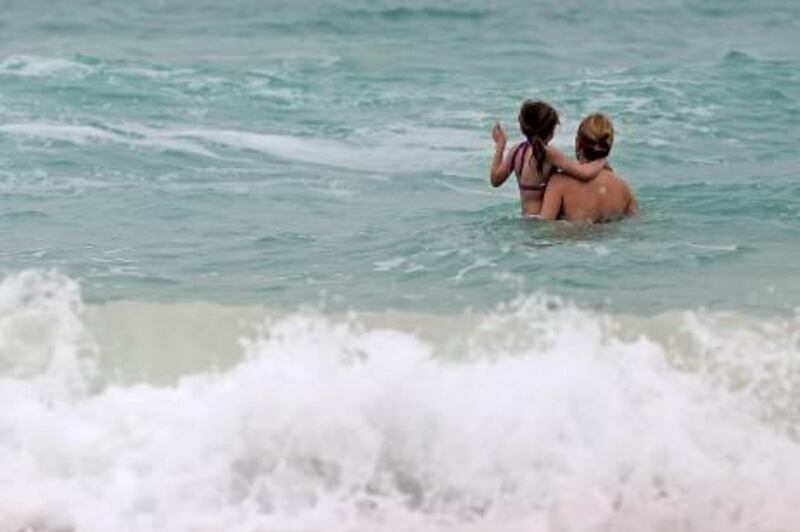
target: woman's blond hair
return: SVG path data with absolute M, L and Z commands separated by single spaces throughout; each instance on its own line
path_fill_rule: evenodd
M 577 135 L 579 150 L 588 160 L 594 160 L 607 157 L 611 150 L 614 140 L 614 129 L 611 120 L 605 115 L 601 113 L 593 113 L 583 119 L 578 129 Z

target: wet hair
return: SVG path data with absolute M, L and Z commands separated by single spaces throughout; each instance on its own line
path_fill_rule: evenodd
M 551 139 L 559 122 L 559 118 L 555 109 L 545 102 L 537 100 L 526 100 L 520 108 L 519 117 L 520 130 L 532 147 L 532 152 L 536 162 L 536 171 L 541 175 L 543 171 L 545 159 L 545 139 Z
M 611 150 L 614 139 L 614 129 L 611 120 L 605 115 L 601 113 L 593 113 L 586 117 L 579 126 L 577 134 L 577 146 L 578 156 L 582 156 L 591 161 L 602 158 L 607 157 Z

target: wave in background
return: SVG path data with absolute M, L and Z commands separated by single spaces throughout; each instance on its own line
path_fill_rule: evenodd
M 800 515 L 795 498 L 800 489 L 800 357 L 800 319 L 761 319 L 730 313 L 675 312 L 649 318 L 597 314 L 547 298 L 522 299 L 487 313 L 446 316 L 401 313 L 335 314 L 316 309 L 286 314 L 264 308 L 209 305 L 83 304 L 77 283 L 59 274 L 27 270 L 0 283 L 0 509 L 0 530 L 181 530 L 604 530 L 793 530 Z

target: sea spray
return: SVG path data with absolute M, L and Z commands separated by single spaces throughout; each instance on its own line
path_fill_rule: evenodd
M 690 318 L 693 342 L 669 343 L 670 331 L 647 334 L 647 323 L 625 331 L 624 318 L 584 310 L 552 300 L 534 298 L 510 304 L 494 313 L 463 317 L 478 324 L 473 333 L 461 328 L 412 332 L 422 322 L 437 325 L 437 316 L 417 317 L 410 329 L 368 324 L 376 317 L 303 312 L 269 317 L 242 339 L 240 360 L 223 369 L 200 368 L 168 385 L 126 382 L 106 376 L 104 387 L 88 390 L 70 385 L 57 401 L 41 394 L 40 375 L 55 375 L 72 384 L 75 372 L 60 372 L 50 363 L 6 367 L 0 385 L 5 407 L 0 414 L 0 528 L 14 530 L 34 525 L 46 530 L 456 530 L 714 530 L 791 530 L 799 515 L 794 495 L 800 490 L 800 444 L 766 416 L 772 396 L 795 399 L 796 389 L 780 386 L 769 396 L 716 377 L 714 364 L 701 371 L 673 362 L 724 350 L 726 332 L 702 329 L 707 320 Z M 4 322 L 68 323 L 71 333 L 48 335 L 48 355 L 54 360 L 92 332 L 82 327 L 77 285 L 63 277 L 25 271 L 0 285 Z M 796 342 L 762 341 L 771 366 L 797 356 Z M 772 329 L 762 323 L 749 332 Z M 17 328 L 2 328 L 14 338 Z M 752 358 L 757 373 L 760 357 Z M 796 427 L 796 419 L 781 422 Z

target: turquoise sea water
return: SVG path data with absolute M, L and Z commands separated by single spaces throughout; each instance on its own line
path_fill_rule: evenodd
M 81 280 L 89 300 L 129 299 L 263 303 L 290 307 L 321 300 L 344 308 L 454 310 L 468 306 L 485 309 L 522 293 L 540 291 L 636 312 L 699 307 L 791 312 L 800 295 L 795 279 L 800 251 L 800 186 L 797 179 L 800 103 L 800 59 L 796 2 L 663 2 L 658 7 L 639 2 L 569 3 L 558 7 L 525 3 L 450 2 L 434 7 L 423 2 L 306 2 L 296 5 L 240 1 L 228 6 L 216 2 L 72 3 L 44 11 L 36 2 L 13 2 L 6 7 L 0 45 L 0 186 L 3 194 L 2 265 L 6 271 L 54 267 Z M 642 221 L 582 231 L 520 221 L 513 185 L 497 193 L 486 184 L 493 120 L 503 120 L 514 140 L 516 110 L 527 96 L 551 101 L 563 115 L 555 144 L 569 154 L 576 124 L 586 113 L 600 109 L 615 119 L 618 135 L 611 161 L 641 197 Z
M 44 2 L 13 0 L 0 5 L 0 391 L 0 530 L 75 531 L 672 531 L 677 530 L 794 531 L 800 515 L 800 282 L 800 3 L 793 1 L 478 1 L 310 0 L 301 2 L 177 0 Z M 610 161 L 639 196 L 640 219 L 587 227 L 522 220 L 514 184 L 495 190 L 488 184 L 492 123 L 500 119 L 514 141 L 517 107 L 529 96 L 552 102 L 562 116 L 554 144 L 569 154 L 578 121 L 589 112 L 603 111 L 614 120 L 617 136 Z

